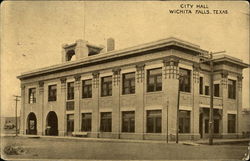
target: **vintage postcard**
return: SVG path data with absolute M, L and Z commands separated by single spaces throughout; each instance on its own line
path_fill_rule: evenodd
M 245 1 L 3 1 L 1 5 L 1 158 L 5 160 L 249 160 L 250 146 L 249 59 L 249 4 Z

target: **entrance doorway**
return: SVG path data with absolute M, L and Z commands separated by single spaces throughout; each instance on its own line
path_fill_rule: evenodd
M 74 114 L 68 114 L 67 117 L 67 135 L 71 136 L 73 131 L 74 131 Z
M 46 122 L 47 120 L 46 132 L 45 130 L 46 135 L 55 136 L 59 135 L 58 134 L 58 119 L 56 113 L 54 111 L 50 111 L 47 116 Z
M 27 125 L 26 134 L 31 135 L 37 135 L 37 120 L 35 114 L 32 112 L 28 115 L 27 120 Z
M 199 129 L 200 137 L 203 138 L 203 115 L 204 114 L 200 113 L 199 122 Z

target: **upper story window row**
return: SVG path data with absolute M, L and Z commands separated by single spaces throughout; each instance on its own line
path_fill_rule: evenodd
M 236 99 L 236 80 L 234 80 L 228 79 L 228 98 L 232 99 Z M 203 92 L 204 94 L 209 96 L 210 94 L 210 86 L 208 85 L 204 85 L 204 78 L 202 77 L 200 77 L 199 82 L 200 80 L 199 88 L 199 92 L 202 96 Z M 213 92 L 215 97 L 221 97 L 221 88 L 220 83 L 214 83 L 214 85 Z
M 154 69 L 148 69 L 146 73 L 147 73 L 146 84 L 147 92 L 151 92 L 162 91 L 162 68 L 156 68 Z M 121 79 L 122 77 L 122 93 L 123 95 L 130 94 L 135 94 L 136 88 L 136 74 L 135 72 L 131 72 L 129 73 L 123 73 Z M 113 79 L 112 75 L 110 76 L 101 77 L 101 87 L 100 85 L 101 91 L 101 97 L 110 96 L 112 96 L 112 83 Z M 190 70 L 182 69 L 180 69 L 181 75 L 183 76 L 180 80 L 180 91 L 189 92 L 190 92 L 191 82 L 191 75 L 190 77 L 191 72 Z M 82 94 L 82 98 L 92 98 L 92 90 L 93 86 L 92 85 L 93 81 L 92 79 L 88 79 L 86 80 L 82 80 L 82 88 L 81 92 Z M 48 100 L 49 102 L 53 101 L 57 101 L 57 85 L 55 84 L 53 85 L 49 85 L 48 88 Z M 67 100 L 74 100 L 74 98 L 75 82 L 71 81 L 73 82 L 67 82 L 66 84 L 67 92 L 66 96 Z M 36 88 L 30 88 L 29 91 L 29 103 L 36 103 Z

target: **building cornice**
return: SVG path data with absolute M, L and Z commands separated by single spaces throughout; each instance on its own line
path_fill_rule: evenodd
M 202 49 L 197 45 L 182 40 L 175 38 L 171 37 L 169 38 L 160 40 L 128 48 L 120 50 L 111 51 L 106 53 L 103 53 L 74 61 L 67 62 L 35 70 L 23 73 L 19 76 L 17 78 L 22 80 L 27 78 L 61 71 L 65 70 L 69 70 L 73 68 L 78 68 L 84 66 L 90 66 L 94 64 L 95 63 L 100 63 L 106 61 L 110 61 L 114 59 L 116 60 L 125 56 L 139 56 L 146 53 L 146 52 L 155 50 L 160 49 L 165 49 L 170 47 L 183 49 L 186 50 L 192 51 L 192 54 L 196 55 L 201 54 L 206 54 L 209 52 L 207 51 Z M 243 67 L 249 66 L 248 65 L 242 62 L 236 61 L 238 62 L 232 61 L 235 63 L 237 63 Z M 215 60 L 215 62 L 221 61 L 219 60 L 223 58 L 221 58 Z
M 116 59 L 120 57 L 132 55 L 136 56 L 144 52 L 174 46 L 180 48 L 188 50 L 193 51 L 194 54 L 205 53 L 203 54 L 208 53 L 207 51 L 200 49 L 198 45 L 192 44 L 182 40 L 171 37 L 171 38 L 164 39 L 153 42 L 148 43 L 132 47 L 120 50 L 117 50 L 92 56 L 78 60 L 70 62 L 66 62 L 61 64 L 51 66 L 23 73 L 19 76 L 16 78 L 20 79 L 24 79 L 33 76 L 50 73 L 50 72 L 54 72 L 80 66 L 95 63 L 97 63 L 102 61 L 106 61 L 112 59 Z
M 222 57 L 216 58 L 214 60 L 215 65 L 218 64 L 223 64 L 227 63 L 232 64 L 238 66 L 243 69 L 243 68 L 247 68 L 249 65 L 245 63 L 241 60 L 227 55 L 222 55 Z

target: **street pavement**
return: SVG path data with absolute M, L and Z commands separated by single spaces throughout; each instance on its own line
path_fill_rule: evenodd
M 2 153 L 3 157 L 8 160 L 17 159 L 63 159 L 70 160 L 74 159 L 109 160 L 241 160 L 247 151 L 248 142 L 250 139 L 244 139 L 224 140 L 228 143 L 222 144 L 223 140 L 214 140 L 215 144 L 220 142 L 221 145 L 208 145 L 204 144 L 206 140 L 200 140 L 200 143 L 188 141 L 177 144 L 173 142 L 167 143 L 164 141 L 138 140 L 107 139 L 97 138 L 82 138 L 70 137 L 30 136 L 20 136 L 16 137 L 12 136 L 1 136 L 2 146 L 1 151 L 7 145 L 17 144 L 21 146 L 25 149 L 25 153 L 21 155 L 5 155 Z M 228 141 L 234 141 L 233 145 Z

